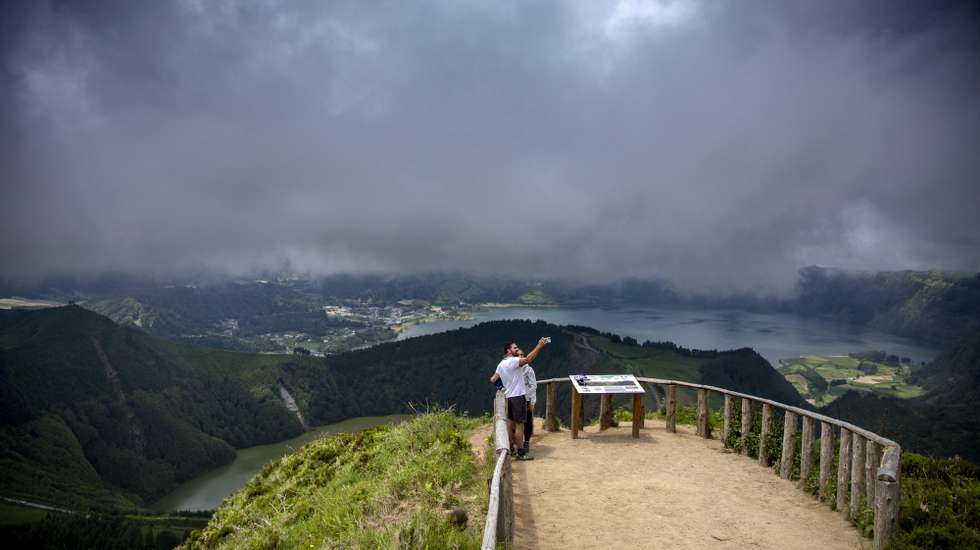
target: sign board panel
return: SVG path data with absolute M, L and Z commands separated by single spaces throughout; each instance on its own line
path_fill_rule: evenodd
M 645 393 L 645 391 L 637 380 L 634 375 L 615 374 L 613 375 L 571 375 L 569 376 L 576 390 L 581 394 L 612 394 L 635 393 Z

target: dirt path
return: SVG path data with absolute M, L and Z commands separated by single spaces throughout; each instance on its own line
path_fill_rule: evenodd
M 596 427 L 587 428 L 583 437 L 573 441 L 567 431 L 556 433 L 535 430 L 534 462 L 513 462 L 515 507 L 515 548 L 556 549 L 600 548 L 717 549 L 755 548 L 768 549 L 848 549 L 871 548 L 870 540 L 864 538 L 840 515 L 753 460 L 726 452 L 718 440 L 703 440 L 685 427 L 678 427 L 678 434 L 667 433 L 662 422 L 648 420 L 639 440 L 631 439 L 629 422 L 599 434 Z

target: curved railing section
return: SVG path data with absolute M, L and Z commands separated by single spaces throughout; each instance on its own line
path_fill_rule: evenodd
M 666 430 L 676 432 L 677 387 L 695 388 L 698 392 L 697 435 L 711 439 L 711 428 L 709 420 L 709 398 L 712 391 L 724 395 L 723 422 L 723 442 L 728 447 L 735 401 L 740 399 L 741 423 L 741 454 L 748 456 L 747 435 L 751 431 L 753 407 L 761 406 L 761 431 L 759 439 L 758 462 L 770 467 L 771 450 L 767 448 L 768 434 L 772 433 L 774 410 L 784 410 L 784 424 L 779 476 L 788 480 L 792 474 L 796 454 L 800 453 L 800 487 L 804 486 L 813 471 L 815 442 L 819 422 L 821 439 L 819 485 L 822 495 L 825 489 L 836 489 L 836 499 L 833 503 L 837 509 L 854 519 L 866 503 L 874 510 L 874 549 L 882 549 L 897 527 L 900 501 L 900 484 L 899 469 L 901 449 L 898 443 L 852 424 L 807 410 L 763 398 L 712 386 L 674 380 L 638 377 L 641 383 L 665 386 Z M 557 384 L 571 381 L 566 377 L 538 381 L 546 387 L 546 431 L 559 431 L 556 410 Z M 574 438 L 582 424 L 582 399 L 572 387 L 571 429 Z M 600 406 L 600 427 L 608 426 L 612 417 L 611 396 L 604 395 Z M 839 431 L 839 464 L 836 479 L 832 478 L 835 429 Z M 634 427 L 642 426 L 643 408 L 634 404 L 634 417 L 639 417 Z M 802 417 L 802 431 L 797 445 L 797 429 Z M 505 427 L 503 442 L 507 442 Z
M 499 542 L 509 547 L 513 538 L 513 493 L 509 450 L 510 446 L 506 418 L 506 401 L 503 392 L 498 391 L 494 400 L 494 413 L 493 418 L 495 453 L 495 468 L 490 482 L 488 511 L 484 530 L 482 546 L 483 550 L 493 550 Z

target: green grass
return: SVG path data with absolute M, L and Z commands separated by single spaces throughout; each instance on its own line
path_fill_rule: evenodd
M 310 443 L 297 452 L 270 464 L 217 510 L 207 528 L 191 535 L 184 548 L 309 548 L 332 547 L 359 548 L 472 548 L 480 545 L 486 502 L 485 466 L 479 465 L 464 434 L 481 421 L 443 411 L 423 414 L 397 426 L 381 426 L 355 434 L 340 434 Z M 458 506 L 468 511 L 469 519 L 466 529 L 456 529 L 446 519 L 445 510 Z
M 0 502 L 0 525 L 20 525 L 34 523 L 41 521 L 48 515 L 48 511 L 4 502 Z

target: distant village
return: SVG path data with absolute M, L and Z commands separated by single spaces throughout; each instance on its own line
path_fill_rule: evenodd
M 431 321 L 468 319 L 472 317 L 472 307 L 464 303 L 454 306 L 437 306 L 423 300 L 401 300 L 392 305 L 377 305 L 362 301 L 350 301 L 343 304 L 325 305 L 323 309 L 325 316 L 330 319 L 344 322 L 328 329 L 327 334 L 315 335 L 293 331 L 265 334 L 264 337 L 282 350 L 278 352 L 308 354 L 320 357 L 335 353 L 357 349 L 395 339 L 400 332 L 414 325 Z

